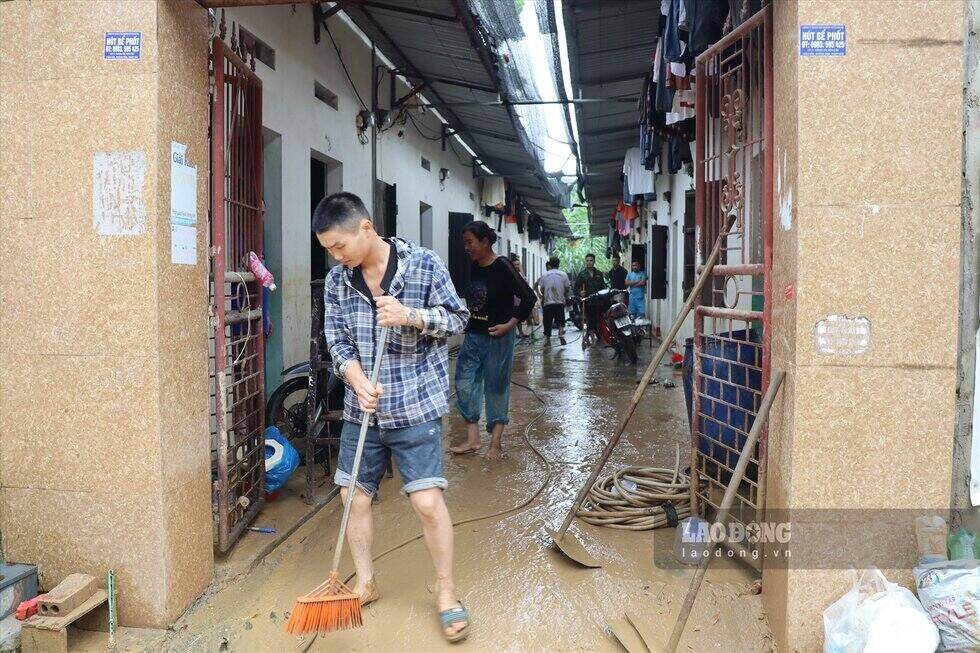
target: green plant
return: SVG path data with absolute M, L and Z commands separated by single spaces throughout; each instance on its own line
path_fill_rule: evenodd
M 596 258 L 596 267 L 604 271 L 608 271 L 612 264 L 606 256 L 607 240 L 605 236 L 590 236 L 589 231 L 588 210 L 584 205 L 579 205 L 574 208 L 565 210 L 565 217 L 573 234 L 572 238 L 557 238 L 552 254 L 560 259 L 560 267 L 574 280 L 584 267 L 584 262 L 586 254 L 593 254 Z

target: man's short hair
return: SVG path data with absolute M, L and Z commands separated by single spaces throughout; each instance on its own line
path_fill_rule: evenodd
M 344 228 L 352 230 L 364 219 L 372 220 L 363 202 L 357 195 L 347 192 L 340 192 L 328 196 L 321 200 L 314 211 L 312 221 L 312 228 L 315 233 L 320 234 L 334 228 Z
M 558 269 L 560 266 L 560 258 L 552 256 L 548 261 L 548 265 L 553 269 Z
M 585 259 L 589 259 L 590 258 L 594 260 L 595 260 L 596 256 L 594 254 L 590 253 L 588 254 L 586 254 Z

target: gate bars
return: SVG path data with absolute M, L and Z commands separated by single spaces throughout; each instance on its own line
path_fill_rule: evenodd
M 265 471 L 264 438 L 265 421 L 264 376 L 264 340 L 261 284 L 247 271 L 246 262 L 249 251 L 262 255 L 263 243 L 261 82 L 254 72 L 254 52 L 251 66 L 245 63 L 245 45 L 239 46 L 233 29 L 231 48 L 224 43 L 225 29 L 223 16 L 219 34 L 212 41 L 213 90 L 211 111 L 211 321 L 213 328 L 214 455 L 213 470 L 218 550 L 226 553 L 264 504 Z
M 773 168 L 772 6 L 763 9 L 696 58 L 696 219 L 698 258 L 701 262 L 730 217 L 735 221 L 722 245 L 721 256 L 694 308 L 694 362 L 692 408 L 692 511 L 710 518 L 718 514 L 720 502 L 769 384 L 771 357 L 771 301 Z M 764 519 L 767 433 L 763 431 L 733 505 L 730 518 L 745 524 Z M 759 569 L 763 564 L 758 550 L 747 549 L 743 559 Z

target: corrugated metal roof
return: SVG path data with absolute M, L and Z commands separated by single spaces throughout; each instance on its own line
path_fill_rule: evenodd
M 656 44 L 661 3 L 654 0 L 563 0 L 563 11 L 568 42 L 572 84 L 577 97 L 596 97 L 639 96 Z M 576 105 L 582 162 L 593 233 L 598 234 L 607 232 L 610 216 L 622 194 L 621 173 L 626 150 L 639 144 L 638 116 L 636 107 L 631 104 L 592 103 Z
M 344 5 L 344 10 L 390 60 L 403 72 L 428 81 L 422 92 L 468 143 L 488 167 L 509 179 L 529 210 L 538 214 L 545 222 L 547 229 L 560 235 L 570 233 L 558 201 L 544 191 L 543 171 L 535 155 L 524 148 L 511 114 L 506 106 L 452 106 L 453 103 L 496 101 L 498 85 L 490 53 L 474 29 L 473 18 L 460 0 L 385 0 L 384 5 L 411 11 L 430 12 L 450 19 L 429 17 L 383 8 L 374 3 Z

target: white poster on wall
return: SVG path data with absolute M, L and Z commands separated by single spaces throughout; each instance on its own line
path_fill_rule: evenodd
M 171 236 L 171 263 L 183 265 L 197 265 L 197 168 L 186 163 L 186 154 L 187 146 L 176 142 L 172 142 L 171 155 L 171 210 L 170 214 Z

